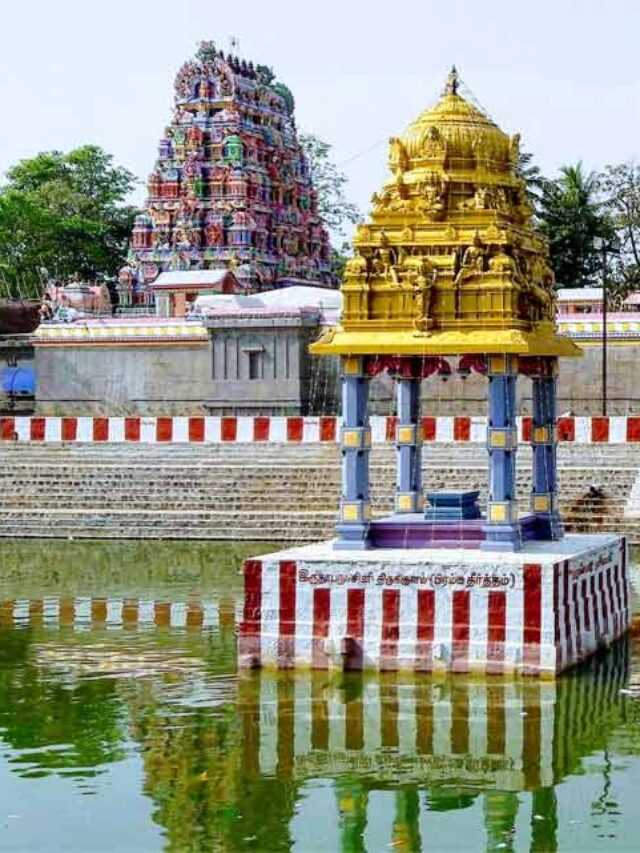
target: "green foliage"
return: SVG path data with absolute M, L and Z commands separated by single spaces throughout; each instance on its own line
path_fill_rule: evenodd
M 600 179 L 596 173 L 585 173 L 581 162 L 573 166 L 562 166 L 558 179 L 544 181 L 540 205 L 540 228 L 550 241 L 550 262 L 560 286 L 577 287 L 595 284 L 601 273 L 602 266 L 601 241 L 610 242 L 613 238 L 612 223 L 600 197 Z
M 330 248 L 330 254 L 331 270 L 332 274 L 337 281 L 342 281 L 346 264 L 349 258 L 352 254 L 350 245 L 347 241 L 343 241 L 339 248 L 333 247 Z
M 631 291 L 640 289 L 640 166 L 632 161 L 605 168 L 601 178 L 605 207 L 611 219 L 612 226 L 615 232 L 615 241 L 612 247 L 609 272 L 612 286 L 619 299 L 624 299 Z
M 8 171 L 6 184 L 0 188 L 0 295 L 19 297 L 38 295 L 45 277 L 68 278 L 77 275 L 91 279 L 114 276 L 124 261 L 136 209 L 123 203 L 135 184 L 135 177 L 124 168 L 113 165 L 113 158 L 97 146 L 87 145 L 65 154 L 58 151 L 44 152 L 21 162 Z
M 362 221 L 362 217 L 357 205 L 347 200 L 346 193 L 347 177 L 333 161 L 331 154 L 331 145 L 310 134 L 301 134 L 298 139 L 309 163 L 311 181 L 318 195 L 318 209 L 325 226 L 336 236 L 343 236 L 347 226 Z
M 534 155 L 530 152 L 520 151 L 516 168 L 517 175 L 525 182 L 525 188 L 529 202 L 533 205 L 534 209 L 537 210 L 539 205 L 545 182 L 545 180 L 540 169 L 534 161 Z

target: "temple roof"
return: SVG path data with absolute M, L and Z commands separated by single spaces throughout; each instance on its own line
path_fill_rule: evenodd
M 389 139 L 389 176 L 380 192 L 373 195 L 369 220 L 358 228 L 354 241 L 354 257 L 347 263 L 342 288 L 344 307 L 341 325 L 325 334 L 312 348 L 316 354 L 416 354 L 513 353 L 556 356 L 581 354 L 570 340 L 557 335 L 555 328 L 556 291 L 545 239 L 536 231 L 525 185 L 519 173 L 519 135 L 508 136 L 479 107 L 460 94 L 460 82 L 455 68 L 450 71 L 441 99 L 412 122 L 402 136 Z

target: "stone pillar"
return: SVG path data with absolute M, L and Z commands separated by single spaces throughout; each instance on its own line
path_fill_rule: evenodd
M 532 481 L 531 510 L 537 520 L 537 538 L 556 540 L 563 537 L 563 527 L 557 504 L 556 411 L 557 358 L 539 359 L 538 369 L 532 373 L 533 397 L 533 413 L 531 433 L 532 455 Z
M 516 387 L 518 367 L 518 357 L 504 354 L 488 356 L 488 420 L 487 441 L 489 456 L 489 498 L 487 506 L 487 524 L 484 528 L 486 540 L 481 546 L 486 550 L 516 551 L 520 549 L 521 541 L 515 487 L 517 437 L 516 414 Z
M 412 362 L 407 362 L 407 376 L 399 374 L 396 378 L 397 406 L 396 443 L 397 453 L 397 476 L 395 500 L 395 513 L 414 513 L 421 512 L 423 508 L 422 477 L 422 438 L 420 424 L 420 404 L 421 378 L 417 366 Z
M 337 536 L 335 547 L 341 549 L 366 549 L 369 524 L 371 517 L 369 475 L 369 460 L 371 444 L 371 435 L 368 406 L 369 380 L 365 373 L 365 358 L 347 356 L 342 358 L 342 411 L 343 421 L 341 431 L 342 473 L 342 490 L 339 522 L 336 528 Z

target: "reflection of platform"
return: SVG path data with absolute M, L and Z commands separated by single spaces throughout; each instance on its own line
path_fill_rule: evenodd
M 475 788 L 520 791 L 553 785 L 580 767 L 581 758 L 601 748 L 624 713 L 620 688 L 626 683 L 627 653 L 623 642 L 604 659 L 592 661 L 582 672 L 557 682 L 457 679 L 439 681 L 402 675 L 368 677 L 352 674 L 333 681 L 322 674 L 295 673 L 284 677 L 265 674 L 240 679 L 239 698 L 244 724 L 245 766 L 255 768 L 263 776 L 285 773 L 299 780 L 348 776 L 366 786 L 381 788 L 388 784 L 470 784 Z
M 435 671 L 510 673 L 553 676 L 610 643 L 626 630 L 630 619 L 626 543 L 622 537 L 605 535 L 571 535 L 558 542 L 525 542 L 521 551 L 512 553 L 455 549 L 380 549 L 353 552 L 335 551 L 330 541 L 246 561 L 244 618 L 240 630 L 240 666 L 256 666 Z
M 486 520 L 482 518 L 475 519 L 435 520 L 425 519 L 419 512 L 408 514 L 396 514 L 372 521 L 369 528 L 369 542 L 373 547 L 394 549 L 435 547 L 446 548 L 478 549 L 486 539 Z M 522 542 L 538 539 L 539 521 L 532 515 L 522 515 L 519 522 Z
M 179 601 L 110 597 L 70 597 L 47 596 L 40 598 L 30 598 L 0 599 L 0 630 L 16 627 L 34 629 L 41 628 L 61 628 L 77 630 L 130 627 L 143 628 L 169 628 L 208 629 L 216 627 L 233 627 L 235 618 L 233 600 L 195 600 Z

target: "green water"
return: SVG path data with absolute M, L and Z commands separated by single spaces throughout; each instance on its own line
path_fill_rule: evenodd
M 557 683 L 413 679 L 405 676 L 235 675 L 235 632 L 241 600 L 240 566 L 244 555 L 274 549 L 263 545 L 226 546 L 182 543 L 0 543 L 0 850 L 370 850 L 636 850 L 640 848 L 640 645 L 632 639 Z

